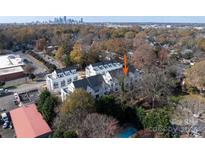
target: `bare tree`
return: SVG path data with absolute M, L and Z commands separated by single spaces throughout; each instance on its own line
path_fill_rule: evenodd
M 115 134 L 118 129 L 118 121 L 112 117 L 108 117 L 108 116 L 96 113 L 91 113 L 93 114 L 88 114 L 84 120 L 82 124 L 82 126 L 80 130 L 79 131 L 79 136 L 82 137 L 88 137 L 104 138 L 111 137 Z
M 152 105 L 151 105 L 153 109 L 155 107 L 155 103 L 159 103 L 157 104 L 160 105 L 166 103 L 167 97 L 171 92 L 171 88 L 169 79 L 164 70 L 161 70 L 157 68 L 154 68 L 154 69 L 146 71 L 144 73 L 141 80 L 140 80 L 138 84 L 136 84 L 135 91 L 135 93 L 143 98 L 147 98 L 151 100 Z
M 205 100 L 204 98 L 198 95 L 189 95 L 185 96 L 180 100 L 175 109 L 175 111 L 173 115 L 173 122 L 180 126 L 181 127 L 187 129 L 182 129 L 183 133 L 186 133 L 187 135 L 191 135 L 191 131 L 192 132 L 194 127 L 200 131 L 201 128 L 198 128 L 198 123 L 200 122 L 204 123 L 204 119 L 202 117 L 203 112 L 204 114 L 205 107 L 205 103 L 204 105 Z

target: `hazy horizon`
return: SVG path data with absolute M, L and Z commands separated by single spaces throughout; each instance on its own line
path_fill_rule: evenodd
M 71 18 L 75 20 L 81 20 L 79 19 L 83 18 L 84 22 L 122 22 L 126 23 L 131 22 L 154 23 L 205 23 L 205 16 L 66 16 L 67 18 Z M 39 22 L 52 20 L 56 17 L 60 17 L 58 16 L 0 16 L 0 23 L 28 23 L 32 22 L 41 21 Z

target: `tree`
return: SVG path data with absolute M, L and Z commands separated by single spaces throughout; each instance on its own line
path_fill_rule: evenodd
M 43 118 L 48 122 L 51 123 L 54 117 L 54 109 L 56 102 L 55 98 L 52 95 L 51 97 L 50 91 L 49 93 L 46 89 L 45 91 L 43 91 L 40 95 L 37 105 L 37 107 L 38 111 L 42 114 Z
M 171 93 L 172 89 L 172 85 L 167 75 L 166 76 L 166 72 L 157 68 L 152 68 L 152 69 L 145 72 L 144 73 L 141 80 L 140 81 L 136 86 L 135 89 L 136 94 L 135 95 L 146 98 L 151 101 L 152 107 L 153 108 L 154 108 L 157 102 L 159 106 L 167 102 L 167 96 Z
M 137 34 L 133 41 L 133 45 L 135 49 L 133 53 L 132 59 L 131 60 L 133 64 L 136 68 L 143 68 L 145 66 L 151 66 L 157 58 L 157 56 L 152 48 L 146 41 L 146 34 L 145 34 L 141 32 Z
M 29 73 L 28 75 L 29 79 L 33 80 L 33 78 L 34 80 L 36 76 L 32 73 Z
M 77 138 L 77 136 L 76 132 L 72 131 L 67 131 L 55 130 L 51 137 L 54 138 Z
M 64 136 L 63 131 L 59 130 L 55 130 L 51 136 L 53 138 L 63 138 Z
M 66 67 L 70 65 L 71 62 L 69 54 L 66 54 L 66 55 L 63 60 L 64 60 L 64 64 Z
M 46 42 L 45 38 L 41 38 L 41 39 L 36 40 L 36 49 L 40 51 L 43 51 L 45 48 Z
M 135 117 L 136 117 L 135 113 L 136 113 L 134 109 L 130 107 L 125 105 L 124 103 L 119 101 L 119 102 L 114 98 L 116 97 L 111 96 L 107 95 L 109 96 L 103 96 L 98 99 L 95 104 L 96 108 L 96 111 L 101 114 L 105 114 L 106 115 L 111 116 L 117 119 L 121 124 L 126 123 L 132 123 L 138 125 L 140 128 L 140 125 Z
M 78 137 L 76 133 L 77 132 L 71 131 L 65 131 L 63 134 L 64 138 L 77 138 Z
M 46 98 L 51 96 L 50 92 L 48 90 L 44 90 L 43 93 L 42 91 L 39 97 L 38 104 L 37 108 L 38 106 L 38 110 L 41 110 L 44 103 L 46 99 Z
M 5 85 L 5 81 L 0 81 L 0 87 L 1 87 Z
M 135 32 L 131 31 L 129 31 L 125 33 L 125 38 L 129 39 L 133 39 L 135 36 Z
M 205 87 L 205 61 L 201 61 L 196 63 L 195 64 L 195 65 L 190 68 L 188 68 L 185 72 L 185 83 L 187 87 L 196 87 L 198 90 L 203 91 Z
M 79 108 L 81 109 L 92 110 L 94 107 L 94 101 L 91 95 L 84 90 L 82 89 L 76 89 L 74 92 L 69 95 L 63 104 L 61 108 L 61 112 L 64 113 L 72 112 L 73 111 Z
M 52 97 L 48 97 L 48 99 L 47 97 L 43 105 L 41 110 L 40 111 L 42 114 L 44 118 L 47 122 L 50 122 L 51 121 L 53 117 L 54 107 L 54 101 Z
M 81 45 L 79 43 L 75 43 L 73 49 L 70 53 L 70 60 L 75 64 L 83 64 L 84 60 L 84 54 L 82 50 Z
M 200 128 L 201 126 L 197 124 L 200 123 L 204 116 L 205 104 L 205 98 L 199 95 L 194 95 L 190 94 L 192 95 L 187 95 L 180 97 L 180 101 L 179 99 L 178 102 L 175 107 L 172 116 L 172 120 L 174 123 L 176 125 L 180 127 L 181 133 L 185 133 L 188 135 L 190 135 L 191 130 L 198 130 L 202 129 Z M 184 128 L 186 129 L 183 129 Z M 200 131 L 199 132 L 200 134 Z
M 201 50 L 205 51 L 205 38 L 202 38 L 198 40 L 197 45 Z
M 146 111 L 142 108 L 140 107 L 136 109 L 136 115 L 138 119 L 142 125 L 144 129 L 146 129 L 150 130 L 154 132 L 160 132 L 164 135 L 168 137 L 169 136 L 171 132 L 169 132 L 169 128 L 171 127 L 169 111 L 167 109 L 163 108 L 154 109 Z
M 54 127 L 56 130 L 60 130 L 64 132 L 67 131 L 74 131 L 78 132 L 81 128 L 83 121 L 89 112 L 84 109 L 83 109 L 77 108 L 79 109 L 76 109 L 68 113 L 61 113 L 60 111 L 60 113 L 56 118 L 54 122 Z
M 63 47 L 59 47 L 55 54 L 55 59 L 59 61 L 61 61 L 62 57 L 64 53 L 64 48 Z
M 118 126 L 118 121 L 112 117 L 109 117 L 105 115 L 103 115 L 96 113 L 91 113 L 93 114 L 88 114 L 84 120 L 82 124 L 82 126 L 79 132 L 79 136 L 82 137 L 89 138 L 93 137 L 98 138 L 102 138 L 111 137 L 115 134 L 119 127 Z

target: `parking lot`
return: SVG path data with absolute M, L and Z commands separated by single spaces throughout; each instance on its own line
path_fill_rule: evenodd
M 39 94 L 39 93 L 38 89 L 34 89 L 32 90 L 20 93 L 18 93 L 20 100 L 23 104 L 32 103 L 33 103 L 37 102 Z
M 0 115 L 4 112 L 8 113 L 12 110 L 19 107 L 14 100 L 15 100 L 14 93 L 12 93 L 12 94 L 0 97 Z M 26 104 L 35 103 L 37 101 L 39 94 L 39 93 L 38 89 L 27 90 L 29 89 L 28 88 L 24 89 L 24 91 L 23 93 L 23 89 L 18 89 L 21 91 L 18 93 L 22 104 Z M 3 124 L 5 123 L 0 123 L 0 137 L 5 138 L 10 138 L 15 137 L 15 134 L 14 129 L 9 128 L 3 128 Z M 1 111 L 4 110 L 6 111 Z
M 10 114 L 3 111 L 4 112 L 0 112 L 0 137 L 5 138 L 13 138 L 15 137 L 15 133 L 13 127 L 10 116 Z
M 14 129 L 7 128 L 7 129 L 2 128 L 2 126 L 0 126 L 0 137 L 3 138 L 14 138 L 15 137 L 15 133 Z

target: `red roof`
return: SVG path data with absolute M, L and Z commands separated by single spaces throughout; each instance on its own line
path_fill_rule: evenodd
M 26 105 L 22 107 L 15 109 L 11 111 L 10 112 L 11 117 L 13 125 L 15 130 L 16 136 L 18 138 L 34 138 L 48 133 L 51 132 L 51 129 L 43 118 L 41 114 L 39 113 L 35 104 L 29 104 L 31 105 Z

